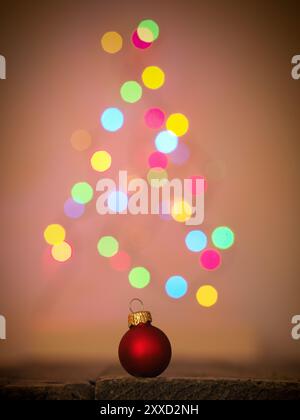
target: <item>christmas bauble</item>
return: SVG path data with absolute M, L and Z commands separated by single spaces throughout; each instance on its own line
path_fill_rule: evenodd
M 121 364 L 126 371 L 130 374 L 137 377 L 155 377 L 161 374 L 167 367 L 171 359 L 172 350 L 169 340 L 165 333 L 151 324 L 152 320 L 151 313 L 147 311 L 131 312 L 128 317 L 129 329 L 122 338 L 119 345 L 119 357 Z

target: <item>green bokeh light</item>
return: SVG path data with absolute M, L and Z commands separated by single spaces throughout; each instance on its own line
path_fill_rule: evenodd
M 150 278 L 151 278 L 149 271 L 143 267 L 135 267 L 130 271 L 129 276 L 129 281 L 132 287 L 137 288 L 143 288 L 147 286 L 150 282 Z
M 130 103 L 134 103 L 140 100 L 142 96 L 142 87 L 137 82 L 133 81 L 126 81 L 122 86 L 120 92 L 122 99 L 126 102 Z
M 94 194 L 93 189 L 88 183 L 84 182 L 80 182 L 78 183 L 77 183 L 73 186 L 71 191 L 71 195 L 74 201 L 80 204 L 86 204 L 92 200 Z
M 101 256 L 109 258 L 112 257 L 118 253 L 119 248 L 119 244 L 117 240 L 114 237 L 110 236 L 105 236 L 101 238 L 100 239 L 97 245 L 97 247 L 98 251 Z
M 220 249 L 224 250 L 229 248 L 234 244 L 235 240 L 235 235 L 233 231 L 228 227 L 227 227 L 222 226 L 215 229 L 212 234 L 212 241 L 215 246 Z
M 139 23 L 137 31 L 139 36 L 143 41 L 150 42 L 156 41 L 159 36 L 159 28 L 158 24 L 154 21 L 150 19 L 146 19 Z M 153 39 L 149 39 L 147 35 L 145 39 L 143 35 L 147 34 L 148 30 L 152 35 Z

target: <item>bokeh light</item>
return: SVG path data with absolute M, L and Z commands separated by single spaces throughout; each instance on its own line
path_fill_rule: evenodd
M 220 249 L 224 250 L 228 249 L 233 246 L 233 245 L 235 241 L 235 235 L 233 231 L 228 227 L 222 226 L 220 226 L 213 231 L 212 236 L 212 241 L 214 245 L 215 246 Z
M 166 292 L 171 298 L 178 299 L 182 297 L 187 293 L 188 287 L 187 281 L 181 276 L 176 275 L 169 278 L 166 283 L 165 288 Z
M 118 33 L 114 31 L 109 31 L 104 34 L 101 39 L 101 44 L 104 51 L 111 54 L 115 54 L 121 50 L 123 45 L 123 41 L 122 36 Z
M 165 114 L 161 109 L 157 108 L 151 108 L 146 111 L 144 118 L 146 124 L 149 128 L 154 129 L 159 129 L 163 126 L 165 119 Z
M 142 88 L 138 82 L 134 81 L 126 81 L 122 86 L 120 90 L 120 92 L 122 99 L 126 102 L 130 103 L 134 103 L 140 100 L 142 96 Z
M 206 248 L 207 244 L 207 238 L 206 234 L 202 231 L 200 230 L 194 230 L 192 231 L 191 231 L 186 235 L 185 242 L 188 249 L 193 252 L 199 252 Z
M 155 141 L 155 145 L 158 151 L 162 152 L 163 153 L 168 154 L 174 151 L 178 145 L 178 139 L 176 135 L 170 131 L 162 131 L 156 136 Z
M 81 204 L 86 204 L 92 200 L 94 194 L 93 189 L 87 182 L 81 182 L 77 183 L 72 187 L 71 194 L 72 197 L 75 202 Z
M 142 74 L 142 79 L 145 86 L 150 89 L 155 90 L 160 88 L 164 85 L 165 81 L 165 75 L 163 71 L 158 67 L 156 66 L 150 66 L 146 68 L 145 69 Z
M 200 263 L 203 268 L 210 271 L 219 268 L 222 260 L 221 255 L 217 250 L 212 249 L 208 249 L 204 251 L 203 251 L 200 256 Z
M 93 155 L 90 162 L 93 169 L 98 172 L 104 172 L 110 168 L 111 164 L 112 161 L 111 156 L 108 152 L 104 151 L 98 151 L 93 154 Z
M 104 129 L 110 132 L 114 132 L 117 131 L 123 126 L 124 122 L 124 117 L 122 112 L 117 108 L 108 108 L 102 113 L 101 118 L 101 123 Z
M 168 174 L 166 170 L 161 168 L 152 168 L 148 171 L 147 178 L 148 182 L 153 188 L 158 187 L 158 188 L 164 185 L 168 180 Z
M 115 213 L 120 213 L 126 210 L 128 205 L 128 197 L 124 192 L 120 191 L 114 191 L 109 194 L 108 199 L 108 206 L 111 211 Z
M 70 245 L 66 242 L 61 242 L 61 243 L 54 245 L 53 246 L 51 250 L 51 254 L 54 259 L 59 262 L 65 262 L 71 258 L 72 253 L 72 249 Z
M 158 24 L 154 21 L 150 19 L 146 19 L 139 23 L 137 31 L 139 38 L 145 42 L 151 42 L 156 41 L 159 36 L 159 28 Z
M 149 157 L 148 159 L 148 163 L 151 168 L 160 168 L 164 169 L 166 168 L 168 164 L 168 160 L 167 156 L 163 153 L 159 152 L 153 152 Z
M 81 152 L 89 148 L 92 142 L 92 139 L 90 134 L 88 131 L 79 129 L 73 132 L 73 133 L 70 140 L 71 142 L 72 147 L 76 150 Z
M 109 260 L 109 262 L 112 268 L 117 271 L 121 272 L 128 271 L 131 265 L 131 259 L 130 255 L 123 251 L 119 251 L 116 255 L 112 256 Z
M 191 218 L 193 211 L 191 205 L 187 202 L 183 200 L 178 200 L 174 202 L 174 203 L 171 210 L 171 214 L 174 220 L 180 223 L 183 223 L 187 221 Z
M 180 113 L 174 113 L 169 116 L 167 120 L 166 125 L 167 130 L 172 131 L 176 136 L 180 137 L 186 134 L 189 128 L 189 122 L 186 116 Z
M 85 210 L 85 205 L 83 204 L 78 203 L 73 200 L 73 198 L 68 198 L 65 203 L 64 206 L 64 212 L 66 216 L 72 219 L 76 219 L 81 217 L 84 214 Z
M 66 236 L 66 232 L 64 228 L 64 227 L 59 224 L 50 224 L 52 225 L 48 225 L 44 231 L 44 238 L 47 243 L 51 245 L 56 245 L 64 241 Z
M 188 178 L 189 179 L 192 181 L 191 185 L 192 191 L 192 195 L 194 196 L 201 195 L 205 192 L 207 192 L 208 187 L 208 183 L 205 177 L 200 175 L 196 175 Z M 204 182 L 204 191 L 201 187 L 201 184 L 199 187 L 199 182 L 196 181 L 199 180 L 203 180 Z
M 150 273 L 146 268 L 142 267 L 135 267 L 130 271 L 129 276 L 129 282 L 133 288 L 143 288 L 147 286 L 150 282 L 151 278 Z
M 142 40 L 139 38 L 137 30 L 135 30 L 132 35 L 131 41 L 132 39 L 132 44 L 138 49 L 144 50 L 149 48 L 152 44 L 151 42 L 146 42 Z
M 117 239 L 112 236 L 103 236 L 98 242 L 97 247 L 98 251 L 101 256 L 109 258 L 112 257 L 118 253 L 119 249 L 119 244 L 117 240 Z
M 197 300 L 200 305 L 206 308 L 212 307 L 213 306 L 217 303 L 218 299 L 218 294 L 217 290 L 213 287 L 209 285 L 205 285 L 201 287 L 197 290 L 196 296 Z
M 190 156 L 190 151 L 188 147 L 185 143 L 181 142 L 179 142 L 177 147 L 173 152 L 169 154 L 169 158 L 172 163 L 176 165 L 180 166 L 186 163 L 188 160 Z

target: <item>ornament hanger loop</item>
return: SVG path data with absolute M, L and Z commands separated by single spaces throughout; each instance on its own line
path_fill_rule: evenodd
M 129 309 L 131 313 L 133 313 L 137 311 L 133 310 L 133 304 L 134 302 L 138 302 L 141 306 L 140 312 L 144 310 L 144 306 L 143 301 L 138 298 L 133 298 L 129 303 Z

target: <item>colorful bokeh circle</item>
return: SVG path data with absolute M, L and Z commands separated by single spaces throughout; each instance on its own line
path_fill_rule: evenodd
M 129 283 L 130 283 L 132 287 L 142 289 L 140 288 L 145 288 L 150 282 L 151 278 L 150 273 L 146 268 L 142 267 L 134 267 L 130 272 L 128 277 L 129 279 Z
M 171 298 L 176 299 L 182 298 L 187 292 L 188 288 L 188 284 L 187 282 L 182 276 L 176 275 L 177 276 L 173 276 L 168 279 L 165 285 L 165 288 L 166 292 Z
M 115 213 L 121 213 L 127 209 L 128 203 L 128 196 L 122 191 L 113 191 L 109 194 L 108 199 L 108 206 L 111 211 Z
M 50 224 L 52 225 L 48 225 L 44 231 L 44 238 L 47 243 L 51 245 L 56 245 L 61 243 L 65 240 L 66 234 L 64 227 L 59 224 Z
M 168 180 L 168 174 L 166 170 L 158 167 L 159 168 L 152 168 L 148 171 L 147 178 L 149 185 L 150 185 L 155 188 L 158 188 L 164 185 Z
M 123 113 L 117 108 L 115 108 L 111 107 L 113 108 L 108 108 L 102 113 L 101 118 L 101 123 L 103 127 L 106 131 L 112 132 L 116 132 L 117 131 L 123 126 L 124 122 L 124 118 Z
M 131 259 L 130 255 L 123 251 L 119 251 L 118 253 L 113 256 L 109 259 L 109 262 L 112 268 L 117 271 L 120 272 L 128 271 L 131 265 Z
M 190 219 L 193 213 L 193 211 L 191 205 L 187 202 L 183 200 L 179 200 L 175 201 L 172 207 L 171 212 L 172 218 L 176 221 L 180 223 L 184 223 Z
M 92 200 L 94 194 L 93 189 L 89 183 L 85 182 L 80 182 L 78 183 L 77 183 L 72 187 L 71 194 L 72 197 L 75 202 L 81 204 L 86 204 Z
M 72 219 L 77 219 L 81 217 L 84 214 L 85 210 L 85 205 L 83 204 L 78 203 L 73 200 L 73 198 L 68 198 L 65 203 L 64 206 L 64 212 L 66 216 Z
M 180 137 L 186 134 L 189 128 L 189 122 L 186 116 L 180 113 L 176 113 L 170 115 L 167 120 L 166 125 L 167 130 L 172 131 L 176 136 Z
M 104 236 L 98 241 L 97 248 L 100 255 L 104 257 L 108 258 L 112 257 L 118 253 L 119 249 L 119 244 L 117 240 L 117 239 L 112 236 Z
M 61 243 L 54 245 L 53 246 L 51 250 L 51 254 L 54 259 L 59 262 L 65 262 L 71 258 L 72 254 L 72 249 L 70 245 L 66 242 L 61 242 Z
M 89 148 L 92 142 L 92 139 L 90 134 L 88 131 L 79 129 L 79 130 L 74 131 L 70 139 L 72 147 L 76 150 L 81 152 Z
M 142 95 L 142 88 L 138 82 L 134 81 L 126 81 L 122 86 L 120 90 L 120 93 L 123 100 L 128 103 L 135 103 L 137 102 L 141 99 Z
M 157 108 L 151 108 L 146 111 L 146 112 L 144 116 L 144 119 L 147 126 L 152 129 L 159 129 L 163 126 L 165 119 L 165 114 L 161 109 Z
M 181 142 L 180 142 L 177 147 L 169 156 L 170 161 L 174 164 L 180 166 L 186 163 L 188 160 L 190 156 L 190 151 L 187 145 Z
M 111 156 L 108 152 L 104 151 L 98 151 L 93 154 L 93 155 L 91 159 L 91 165 L 94 170 L 98 172 L 104 172 L 110 168 L 112 160 Z
M 222 261 L 221 254 L 216 250 L 212 249 L 208 249 L 204 251 L 203 251 L 200 256 L 200 263 L 203 268 L 210 271 L 218 269 L 220 266 Z
M 194 230 L 192 231 L 191 231 L 186 235 L 185 242 L 188 249 L 193 252 L 199 252 L 205 249 L 207 245 L 207 237 L 206 235 L 203 231 L 199 230 Z
M 152 42 L 146 42 L 144 41 L 139 38 L 137 30 L 135 30 L 132 35 L 132 36 L 131 40 L 133 45 L 138 49 L 144 50 L 149 48 L 152 44 Z
M 224 250 L 228 249 L 233 246 L 233 245 L 235 241 L 235 235 L 233 231 L 228 227 L 222 226 L 220 226 L 213 231 L 212 236 L 212 241 L 215 247 Z
M 123 41 L 122 36 L 118 33 L 114 31 L 109 31 L 104 34 L 101 39 L 101 45 L 104 51 L 111 54 L 115 54 L 121 50 L 123 45 Z
M 178 144 L 178 139 L 176 135 L 173 132 L 169 131 L 162 131 L 156 136 L 155 141 L 155 143 L 156 149 L 162 153 L 169 154 L 171 153 L 177 148 Z
M 148 161 L 149 167 L 154 168 L 160 168 L 164 169 L 167 167 L 168 163 L 168 159 L 166 155 L 166 154 L 159 152 L 154 152 L 149 156 Z
M 140 22 L 137 29 L 137 32 L 140 39 L 145 42 L 152 42 L 156 40 L 159 36 L 159 28 L 158 24 L 154 21 L 150 19 L 147 19 Z
M 164 85 L 165 81 L 165 75 L 163 71 L 159 67 L 155 66 L 150 66 L 146 68 L 145 69 L 142 74 L 142 79 L 145 86 L 150 89 L 155 90 L 160 88 Z
M 196 296 L 197 300 L 200 305 L 206 308 L 209 308 L 213 306 L 217 303 L 218 299 L 218 294 L 217 290 L 213 287 L 209 285 L 205 285 L 201 287 L 197 290 Z

